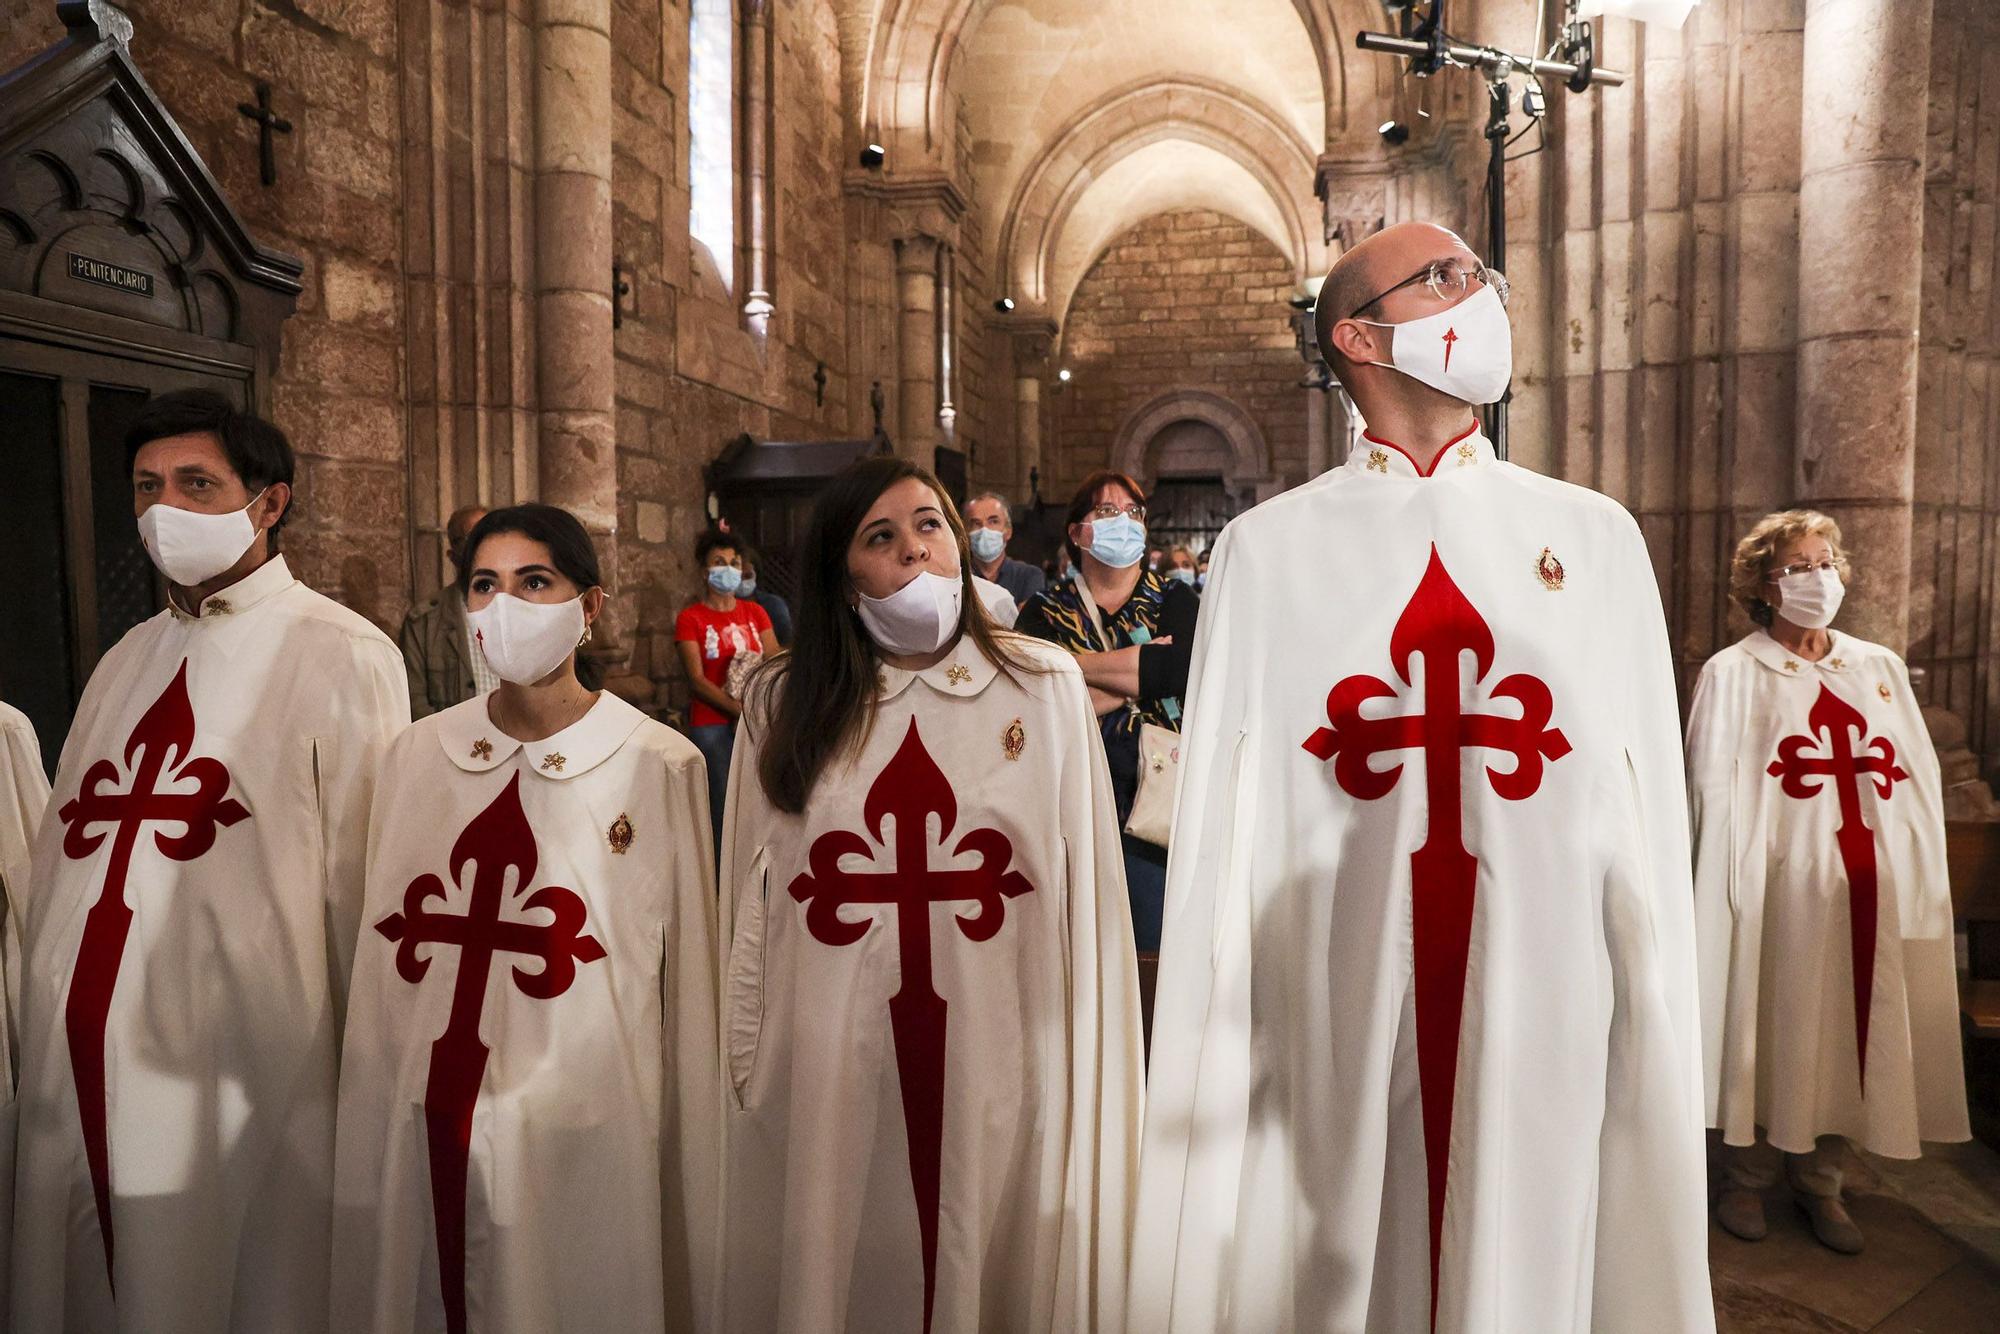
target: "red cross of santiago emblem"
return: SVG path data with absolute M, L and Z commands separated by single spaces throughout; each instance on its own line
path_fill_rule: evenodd
M 113 1272 L 114 1241 L 109 1182 L 105 1038 L 109 1011 L 134 911 L 126 903 L 127 879 L 146 824 L 179 827 L 177 835 L 156 828 L 154 845 L 169 861 L 194 862 L 210 850 L 220 830 L 250 817 L 249 809 L 228 795 L 232 777 L 220 759 L 192 756 L 197 726 L 186 686 L 187 664 L 185 658 L 170 683 L 134 726 L 124 748 L 124 790 L 106 790 L 122 776 L 118 762 L 100 758 L 87 768 L 77 793 L 57 813 L 66 827 L 62 847 L 66 859 L 83 860 L 112 838 L 101 892 L 86 914 L 65 1008 L 65 1026 L 85 1151 L 109 1277 Z
M 857 943 L 871 931 L 875 917 L 845 920 L 839 910 L 850 905 L 894 908 L 901 987 L 888 1001 L 922 1253 L 925 1333 L 930 1332 L 935 1292 L 945 1074 L 947 1004 L 933 984 L 930 906 L 934 903 L 969 903 L 954 919 L 960 933 L 974 943 L 991 940 L 1004 924 L 1005 900 L 1033 892 L 1034 886 L 1012 866 L 1011 840 L 990 826 L 968 830 L 951 848 L 950 861 L 972 854 L 978 860 L 969 866 L 931 867 L 929 819 L 937 816 L 939 846 L 950 837 L 959 817 L 953 789 L 926 749 L 913 717 L 902 744 L 870 788 L 862 813 L 875 846 L 893 853 L 893 869 L 843 870 L 841 859 L 852 856 L 877 864 L 870 839 L 848 830 L 833 830 L 816 837 L 808 852 L 808 870 L 792 880 L 788 893 L 806 906 L 805 925 L 811 936 L 833 947 Z
M 1444 344 L 1444 358 L 1443 369 L 1448 372 L 1449 364 L 1454 346 L 1458 338 L 1455 332 L 1455 328 L 1448 328 L 1441 340 Z
M 1364 718 L 1360 708 L 1370 700 L 1402 698 L 1396 687 L 1374 676 L 1357 674 L 1341 679 L 1326 696 L 1327 726 L 1314 731 L 1302 745 L 1316 758 L 1330 762 L 1341 789 L 1359 800 L 1377 800 L 1396 787 L 1403 762 L 1379 771 L 1370 766 L 1374 756 L 1411 751 L 1422 752 L 1428 821 L 1425 842 L 1411 855 L 1414 993 L 1419 1077 L 1428 1181 L 1432 1320 L 1435 1310 L 1459 1039 L 1478 864 L 1463 843 L 1464 748 L 1499 752 L 1515 761 L 1507 772 L 1488 766 L 1485 775 L 1496 796 L 1519 801 L 1540 789 L 1545 763 L 1561 760 L 1572 748 L 1560 730 L 1549 726 L 1554 706 L 1547 683 L 1529 674 L 1510 674 L 1491 688 L 1491 698 L 1515 701 L 1521 716 L 1462 711 L 1461 654 L 1473 653 L 1475 686 L 1489 675 L 1496 657 L 1493 633 L 1448 574 L 1433 544 L 1424 574 L 1391 633 L 1390 659 L 1405 687 L 1418 687 L 1412 662 L 1422 658 L 1421 709 L 1417 712 Z
M 1864 1092 L 1868 1033 L 1876 952 L 1878 873 L 1873 831 L 1866 823 L 1861 810 L 1861 777 L 1868 776 L 1879 798 L 1888 801 L 1897 782 L 1909 779 L 1908 773 L 1896 763 L 1894 745 L 1884 736 L 1869 738 L 1866 718 L 1823 683 L 1808 716 L 1808 734 L 1784 737 L 1766 773 L 1781 780 L 1781 791 L 1795 799 L 1808 799 L 1821 792 L 1831 778 L 1841 814 L 1835 840 L 1848 878 L 1851 964 L 1859 1082 Z M 1819 733 L 1825 735 L 1825 752 L 1815 755 L 1806 752 L 1819 745 Z
M 454 889 L 465 883 L 468 865 L 472 868 L 464 913 L 439 912 L 449 899 L 446 885 L 435 873 L 424 873 L 406 887 L 403 910 L 376 922 L 375 931 L 396 944 L 396 969 L 406 983 L 422 983 L 441 945 L 459 950 L 450 1011 L 444 1032 L 433 1042 L 424 1105 L 442 1298 L 449 1334 L 466 1331 L 466 1199 L 469 1147 L 475 1107 L 490 1049 L 479 1036 L 480 1019 L 496 955 L 511 955 L 540 964 L 532 973 L 520 963 L 511 968 L 514 987 L 530 998 L 546 1001 L 567 992 L 577 976 L 577 966 L 606 958 L 605 948 L 585 931 L 587 906 L 573 890 L 551 884 L 530 892 L 538 867 L 537 843 L 520 802 L 518 769 L 495 799 L 468 823 L 452 847 L 449 864 Z M 521 913 L 547 913 L 545 924 L 523 920 Z M 510 898 L 520 905 L 513 913 L 502 913 Z

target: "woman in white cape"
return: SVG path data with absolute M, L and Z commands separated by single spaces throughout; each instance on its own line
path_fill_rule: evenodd
M 577 651 L 606 602 L 595 554 L 583 525 L 563 509 L 529 504 L 490 512 L 468 536 L 460 581 L 478 643 L 502 684 L 494 691 L 417 722 L 384 759 L 372 810 L 365 910 L 346 1029 L 337 1129 L 333 1328 L 348 1332 L 712 1329 L 721 1091 L 718 1065 L 712 853 L 703 762 L 691 742 L 596 685 Z
M 1842 1137 L 1885 1157 L 1915 1158 L 1923 1141 L 1969 1138 L 1959 1038 L 1939 765 L 1903 662 L 1891 649 L 1829 629 L 1842 600 L 1848 566 L 1838 527 L 1824 514 L 1797 509 L 1767 516 L 1737 545 L 1729 594 L 1758 627 L 1706 663 L 1696 689 L 1687 733 L 1709 1124 L 1722 1132 L 1719 1223 L 1747 1241 L 1766 1234 L 1761 1192 L 1777 1180 L 1775 1149 L 1782 1152 L 1794 1196 L 1823 1245 L 1848 1254 L 1861 1250 L 1862 1235 L 1840 1200 Z
M 732 767 L 723 843 L 724 1033 L 728 1094 L 722 1330 L 750 1333 L 1121 1330 L 1142 1082 L 1136 970 L 1112 795 L 1088 694 L 1069 656 L 994 628 L 971 585 L 966 533 L 936 479 L 900 459 L 872 458 L 849 468 L 820 493 L 805 542 L 796 642 L 754 681 Z

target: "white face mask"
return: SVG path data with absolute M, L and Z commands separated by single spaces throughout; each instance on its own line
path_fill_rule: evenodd
M 859 595 L 857 611 L 870 636 L 881 651 L 898 655 L 921 655 L 938 651 L 959 632 L 961 619 L 962 579 L 923 570 L 896 592 L 882 599 Z
M 1837 613 L 1844 598 L 1844 586 L 1837 571 L 1829 568 L 1803 573 L 1782 575 L 1778 581 L 1782 602 L 1779 613 L 1792 624 L 1809 629 L 1820 629 L 1828 626 Z
M 137 524 L 142 543 L 156 567 L 174 584 L 185 587 L 200 584 L 226 571 L 240 559 L 255 540 L 259 529 L 246 512 L 264 496 L 262 491 L 242 509 L 224 514 L 208 514 L 177 508 L 163 502 L 155 503 L 139 516 Z
M 581 595 L 566 602 L 550 604 L 527 601 L 506 593 L 497 593 L 485 607 L 467 613 L 484 656 L 496 675 L 505 681 L 525 685 L 536 683 L 561 666 L 582 641 L 586 627 Z
M 1362 319 L 1357 322 L 1392 329 L 1391 361 L 1367 363 L 1392 368 L 1472 406 L 1498 402 L 1512 378 L 1511 326 L 1494 286 L 1485 285 L 1460 303 L 1436 314 L 1397 324 Z

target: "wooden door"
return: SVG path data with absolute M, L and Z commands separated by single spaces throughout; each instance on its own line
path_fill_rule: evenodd
M 0 653 L 0 697 L 27 714 L 37 730 L 47 768 L 52 772 L 82 691 L 100 658 L 122 635 L 164 606 L 164 586 L 138 540 L 122 437 L 132 419 L 153 393 L 198 385 L 215 388 L 241 407 L 247 404 L 247 380 L 0 337 L 0 476 L 0 562 L 22 594 Z

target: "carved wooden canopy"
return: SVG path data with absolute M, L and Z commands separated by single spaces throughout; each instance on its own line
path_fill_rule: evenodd
M 185 334 L 255 348 L 254 363 L 267 371 L 277 363 L 280 326 L 296 304 L 303 264 L 252 239 L 189 142 L 132 62 L 129 19 L 102 0 L 70 0 L 57 6 L 69 33 L 54 46 L 0 80 L 0 324 L 54 332 L 87 325 L 99 344 L 116 324 L 80 314 L 86 310 L 163 331 L 157 338 L 137 333 L 138 342 L 187 349 Z

